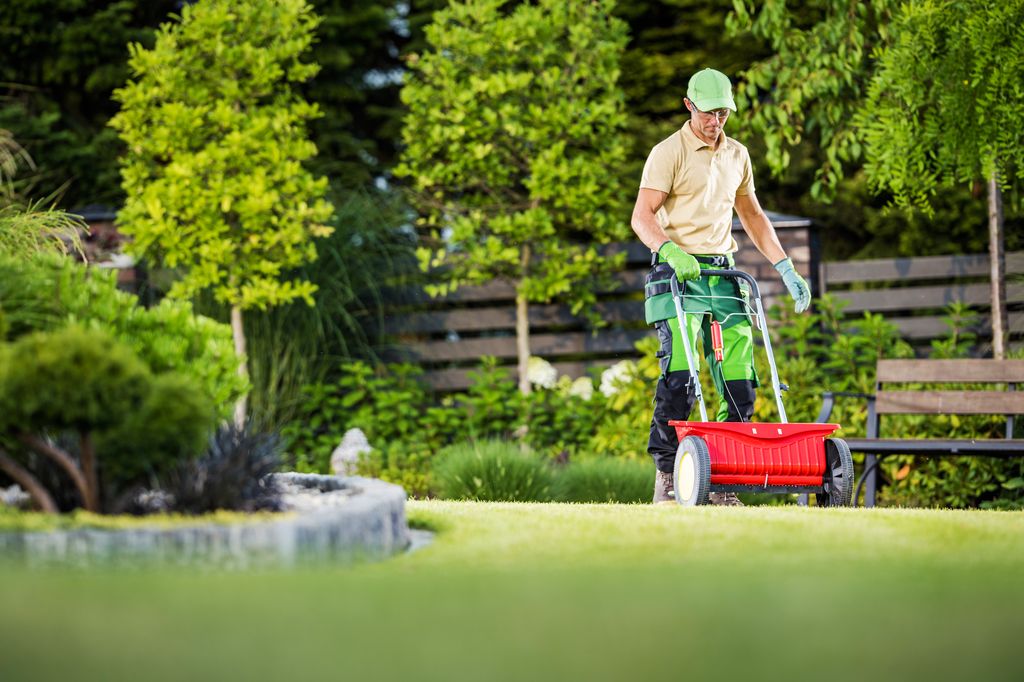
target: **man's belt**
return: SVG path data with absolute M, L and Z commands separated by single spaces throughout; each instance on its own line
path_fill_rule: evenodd
M 700 263 L 711 266 L 715 268 L 728 268 L 732 267 L 731 259 L 729 255 L 695 255 L 694 258 Z
M 714 268 L 725 269 L 733 267 L 732 257 L 728 254 L 721 255 L 693 255 L 697 262 Z M 652 252 L 652 259 L 651 266 L 653 267 L 658 264 L 658 252 Z

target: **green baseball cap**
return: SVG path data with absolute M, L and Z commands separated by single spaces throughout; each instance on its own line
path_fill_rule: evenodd
M 725 74 L 713 69 L 705 68 L 692 76 L 688 82 L 687 96 L 699 110 L 706 112 L 723 108 L 727 108 L 735 112 L 737 110 L 732 94 L 731 82 Z

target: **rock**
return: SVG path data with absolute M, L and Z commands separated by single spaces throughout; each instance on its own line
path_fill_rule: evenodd
M 340 476 L 346 476 L 355 474 L 360 455 L 369 453 L 371 449 L 366 436 L 360 428 L 352 428 L 345 433 L 339 445 L 332 453 L 330 462 L 333 473 Z
M 29 508 L 31 503 L 31 496 L 18 485 L 16 484 L 6 488 L 0 488 L 0 505 L 23 509 Z
M 133 500 L 133 503 L 138 511 L 138 513 L 145 514 L 167 513 L 173 510 L 174 498 L 170 493 L 159 490 L 140 490 Z

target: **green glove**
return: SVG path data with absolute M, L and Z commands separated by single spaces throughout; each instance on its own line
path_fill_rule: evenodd
M 659 256 L 673 268 L 679 280 L 690 280 L 699 279 L 701 274 L 699 264 L 695 258 L 681 249 L 678 245 L 670 241 L 666 241 L 658 250 Z
M 795 303 L 795 313 L 801 313 L 809 307 L 811 296 L 809 288 L 805 280 L 796 272 L 792 263 L 791 259 L 788 257 L 774 264 Z

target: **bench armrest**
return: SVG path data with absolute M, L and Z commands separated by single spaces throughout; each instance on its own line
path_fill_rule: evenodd
M 871 394 L 858 392 L 838 391 L 826 391 L 822 393 L 822 407 L 815 421 L 819 423 L 826 423 L 830 417 L 834 407 L 836 397 L 852 397 L 866 399 L 869 403 L 873 402 L 875 398 L 875 394 Z

